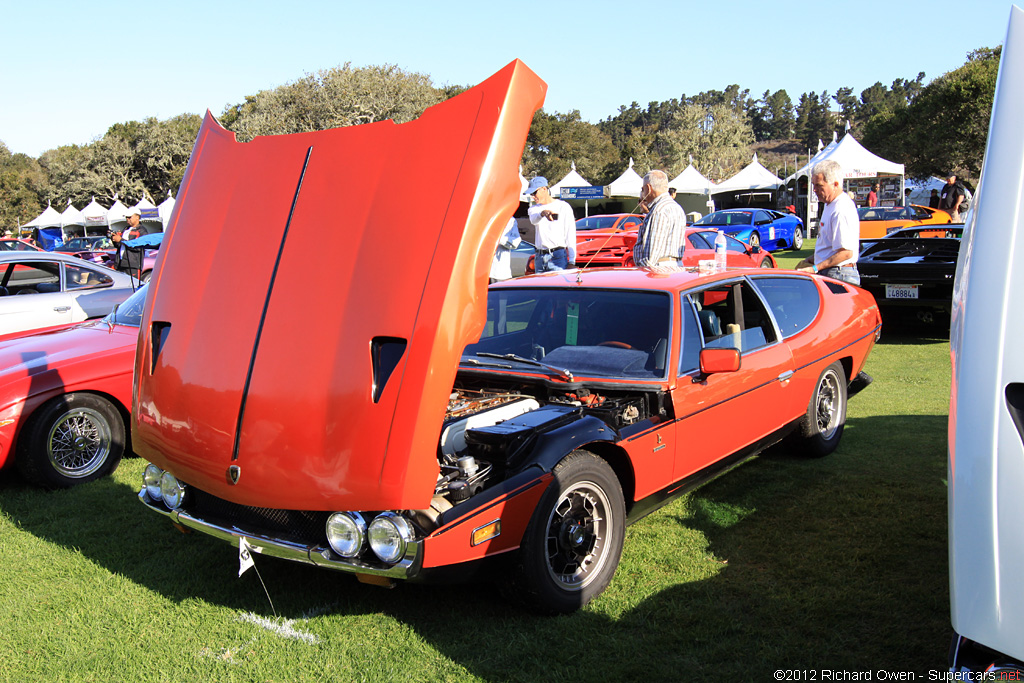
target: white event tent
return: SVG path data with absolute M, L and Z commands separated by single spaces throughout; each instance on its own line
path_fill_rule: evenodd
M 115 194 L 115 201 L 107 213 L 107 224 L 111 226 L 117 222 L 124 222 L 128 209 Z
M 909 179 L 905 181 L 905 188 L 911 190 L 911 203 L 923 206 L 929 206 L 929 202 L 932 190 L 941 191 L 946 182 L 945 180 L 934 176 L 921 180 L 913 180 Z
M 711 194 L 716 191 L 716 184 L 704 176 L 691 163 L 681 173 L 668 182 L 669 188 L 675 188 L 677 192 L 676 200 L 692 218 L 692 214 L 704 214 L 714 211 L 714 204 L 711 198 Z
M 89 227 L 98 227 L 102 226 L 104 232 L 108 224 L 107 219 L 107 209 L 98 203 L 93 196 L 91 202 L 80 212 L 83 214 L 87 231 Z
M 709 194 L 715 191 L 716 185 L 702 174 L 691 163 L 679 175 L 669 181 L 668 186 L 676 189 L 677 193 L 688 194 Z
M 61 214 L 59 213 L 48 204 L 47 208 L 37 217 L 22 226 L 24 228 L 36 228 L 57 227 L 61 227 Z
M 572 162 L 570 171 L 559 181 L 555 184 L 550 186 L 549 190 L 552 196 L 557 198 L 560 197 L 560 191 L 562 187 L 592 187 L 592 184 L 587 181 L 578 173 L 574 162 Z
M 750 197 L 754 195 L 766 195 L 765 200 L 769 200 L 772 192 L 776 191 L 783 181 L 760 164 L 755 153 L 751 162 L 734 176 L 718 184 L 713 191 L 713 195 L 720 198 L 715 202 L 724 206 L 742 204 L 747 202 L 736 201 L 741 197 Z
M 157 207 L 159 217 L 162 223 L 165 228 L 169 225 L 176 201 L 169 189 L 167 198 Z M 524 180 L 520 174 L 521 181 Z
M 630 157 L 627 169 L 617 178 L 608 185 L 608 195 L 611 197 L 629 197 L 639 199 L 641 192 L 643 179 L 634 169 L 634 161 Z
M 77 209 L 73 205 L 70 199 L 67 207 L 61 215 L 61 227 L 65 240 L 70 236 L 83 236 L 85 232 L 85 216 Z

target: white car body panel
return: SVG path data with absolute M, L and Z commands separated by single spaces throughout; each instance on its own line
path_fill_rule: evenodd
M 1002 55 L 981 182 L 963 234 L 954 289 L 951 334 L 952 384 L 949 423 L 948 500 L 951 606 L 952 625 L 960 635 L 1019 660 L 1024 660 L 1024 456 L 1024 422 L 1018 431 L 1006 393 L 1017 385 L 1024 391 L 1024 317 L 1018 297 L 1024 296 L 1024 132 L 1020 117 L 1024 107 L 1024 12 L 1013 6 Z
M 69 288 L 65 268 L 61 269 L 60 283 L 61 291 L 35 293 L 28 295 L 8 294 L 0 297 L 0 335 L 83 321 L 91 318 L 102 317 L 133 293 L 138 286 L 129 276 L 66 254 L 50 252 L 9 251 L 0 253 L 0 274 L 5 272 L 11 262 L 30 264 L 34 262 L 57 262 L 73 266 L 72 271 L 77 272 L 85 270 L 96 273 L 113 280 L 113 285 Z

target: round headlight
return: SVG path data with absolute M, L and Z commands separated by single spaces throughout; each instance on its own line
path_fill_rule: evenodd
M 160 486 L 160 494 L 166 506 L 171 509 L 177 509 L 182 504 L 185 493 L 185 486 L 180 482 L 169 472 L 165 471 L 161 477 Z
M 153 502 L 157 502 L 161 500 L 161 479 L 163 472 L 161 469 L 153 464 L 149 464 L 144 471 L 144 484 L 149 499 Z
M 357 557 L 365 547 L 367 527 L 363 518 L 358 512 L 341 512 L 330 515 L 327 521 L 326 528 L 327 539 L 332 549 L 341 556 L 347 558 Z
M 389 564 L 393 564 L 399 561 L 405 554 L 407 545 L 413 540 L 414 536 L 411 525 L 402 517 L 391 512 L 383 512 L 370 523 L 368 531 L 368 538 L 371 548 L 380 560 Z

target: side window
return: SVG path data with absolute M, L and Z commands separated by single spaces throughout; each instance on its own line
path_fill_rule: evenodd
M 747 248 L 745 244 L 733 237 L 726 235 L 726 245 L 727 251 L 733 252 L 746 253 Z
M 790 337 L 807 328 L 816 317 L 820 307 L 820 295 L 814 282 L 808 278 L 794 277 L 785 278 L 754 278 L 757 287 L 772 310 L 784 338 Z
M 60 291 L 59 263 L 54 262 L 34 261 L 13 265 L 7 282 L 8 294 L 24 294 L 51 293 Z
M 622 230 L 629 230 L 638 229 L 641 224 L 640 220 L 630 218 L 632 219 L 627 219 L 623 226 Z
M 689 296 L 684 294 L 681 302 L 682 318 L 682 344 L 680 358 L 679 376 L 695 371 L 699 368 L 699 356 L 702 346 L 702 335 L 695 307 Z
M 758 211 L 755 216 L 755 224 L 762 225 L 770 223 L 772 219 L 766 212 L 762 211 Z
M 710 236 L 714 233 L 704 232 L 693 233 L 688 236 L 688 240 L 691 246 L 697 249 L 713 249 L 713 243 L 708 242 L 709 236 L 712 241 L 714 238 Z
M 67 290 L 72 290 L 91 287 L 107 286 L 113 284 L 113 279 L 108 275 L 83 267 L 65 264 L 65 281 Z
M 693 295 L 704 346 L 714 348 L 737 348 L 743 353 L 755 350 L 776 341 L 776 333 L 770 317 L 757 294 L 745 279 L 699 292 Z

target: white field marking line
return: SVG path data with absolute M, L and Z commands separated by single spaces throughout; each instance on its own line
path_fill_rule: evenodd
M 284 620 L 281 624 L 275 620 L 258 616 L 251 612 L 239 614 L 239 620 L 257 626 L 283 638 L 297 640 L 308 644 L 315 645 L 319 643 L 318 637 L 313 634 L 307 633 L 298 630 L 293 626 L 297 620 L 291 619 Z

